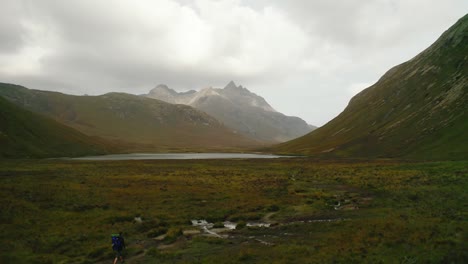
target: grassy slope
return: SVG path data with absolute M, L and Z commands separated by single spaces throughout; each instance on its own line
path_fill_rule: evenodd
M 275 150 L 279 152 L 317 154 L 328 156 L 396 157 L 439 159 L 462 159 L 468 157 L 468 138 L 466 134 L 468 127 L 468 115 L 466 106 L 468 105 L 468 67 L 467 63 L 468 45 L 468 16 L 465 16 L 439 38 L 433 45 L 411 60 L 395 67 L 386 73 L 377 83 L 356 95 L 342 113 L 324 126 L 301 138 L 279 145 Z
M 46 157 L 69 156 L 76 156 L 90 154 L 100 154 L 105 153 L 105 148 L 103 143 L 50 119 L 28 111 L 17 106 L 0 97 L 0 157 L 12 158 L 25 157 Z
M 244 147 L 255 145 L 256 143 L 230 131 L 213 118 L 200 111 L 187 106 L 170 104 L 157 100 L 121 93 L 112 93 L 99 96 L 73 96 L 60 93 L 27 89 L 23 87 L 9 84 L 0 84 L 0 95 L 28 109 L 51 117 L 86 134 L 112 140 L 119 143 L 130 151 L 152 151 L 174 149 L 214 149 Z
M 128 244 L 128 263 L 365 263 L 467 263 L 468 255 L 466 248 L 468 237 L 467 210 L 468 162 L 406 163 L 375 161 L 362 163 L 321 161 L 297 158 L 273 160 L 176 160 L 97 162 L 40 160 L 36 161 L 0 160 L 0 243 L 4 249 L 0 252 L 0 263 L 110 263 L 113 257 L 110 245 L 110 233 L 124 231 Z M 268 215 L 278 224 L 269 228 L 247 228 L 230 232 L 227 239 L 181 234 L 179 230 L 198 230 L 190 225 L 190 219 L 207 219 L 215 223 L 227 219 L 235 222 L 259 219 Z M 329 222 L 299 222 L 313 219 L 347 219 Z M 163 233 L 168 235 L 167 239 L 160 241 L 153 239 Z M 342 205 L 338 211 L 333 208 L 339 201 Z M 140 215 L 142 223 L 133 220 Z

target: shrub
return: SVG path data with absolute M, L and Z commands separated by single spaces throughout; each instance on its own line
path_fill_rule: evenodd
M 279 206 L 275 204 L 273 205 L 271 205 L 267 207 L 267 211 L 272 212 L 280 211 L 279 210 Z
M 167 227 L 167 223 L 164 221 L 158 219 L 154 219 L 152 220 L 144 221 L 136 227 L 136 230 L 143 233 L 158 227 Z
M 182 228 L 176 227 L 172 227 L 166 232 L 166 236 L 164 240 L 167 243 L 172 243 L 176 241 L 183 233 L 181 229 Z
M 109 255 L 112 250 L 110 246 L 109 247 L 105 247 L 103 246 L 95 249 L 88 253 L 88 257 L 95 260 L 102 260 L 108 258 Z
M 131 222 L 135 219 L 134 218 L 133 216 L 124 216 L 120 215 L 122 216 L 116 216 L 108 218 L 108 222 L 112 224 L 126 222 Z
M 161 263 L 159 261 L 164 260 L 170 260 L 178 257 L 178 254 L 161 252 L 156 248 L 154 247 L 147 250 L 146 255 L 153 258 L 157 259 L 158 261 L 157 263 Z
M 224 228 L 224 223 L 220 222 L 215 222 L 217 223 L 214 223 L 213 227 L 216 228 Z
M 246 227 L 246 222 L 244 221 L 239 221 L 236 226 L 236 228 L 237 230 L 242 229 Z
M 164 234 L 169 230 L 165 227 L 158 227 L 154 229 L 152 229 L 150 230 L 147 235 L 148 238 L 156 237 Z
M 147 250 L 146 255 L 153 257 L 156 257 L 160 255 L 160 254 L 157 248 L 156 247 L 152 247 L 154 248 L 149 248 L 151 249 Z

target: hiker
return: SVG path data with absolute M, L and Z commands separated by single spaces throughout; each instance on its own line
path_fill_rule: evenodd
M 125 244 L 124 239 L 122 235 L 122 232 L 118 233 L 120 234 L 112 234 L 112 249 L 116 252 L 116 256 L 113 263 L 116 264 L 119 259 L 122 264 L 124 261 L 123 255 L 122 252 L 125 248 Z

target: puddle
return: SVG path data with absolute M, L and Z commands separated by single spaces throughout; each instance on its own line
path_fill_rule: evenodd
M 248 227 L 270 227 L 271 224 L 270 223 L 254 222 L 250 222 L 245 225 Z
M 204 219 L 195 219 L 191 220 L 192 226 L 199 228 L 199 231 L 195 230 L 188 230 L 184 231 L 184 234 L 189 235 L 201 235 L 219 238 L 226 239 L 233 237 L 225 233 L 235 229 L 236 229 L 237 223 L 228 221 L 224 221 L 223 224 L 224 227 L 218 227 L 214 228 L 214 223 L 211 223 Z M 279 224 L 282 225 L 305 224 L 311 223 L 330 222 L 345 221 L 350 219 L 338 218 L 333 219 L 312 219 L 295 221 Z M 270 228 L 272 225 L 271 223 L 259 222 L 248 222 L 245 226 L 250 227 Z M 255 236 L 250 236 L 252 237 L 248 237 L 249 241 L 254 241 L 261 244 L 268 246 L 274 246 L 275 244 Z M 283 236 L 293 235 L 292 234 L 286 233 L 282 233 Z M 239 234 L 234 234 L 234 236 L 239 236 Z
M 192 226 L 197 227 L 199 227 L 202 232 L 208 235 L 220 238 L 224 238 L 228 236 L 222 236 L 218 233 L 224 232 L 222 231 L 228 230 L 235 229 L 235 223 L 228 222 L 224 222 L 224 227 L 226 228 L 219 228 L 213 229 L 215 223 L 211 223 L 206 220 L 202 219 L 198 220 L 194 219 L 196 220 L 191 220 Z M 227 225 L 226 227 L 226 223 L 228 223 Z
M 226 222 L 223 222 L 224 227 L 228 229 L 233 230 L 236 228 L 237 224 L 229 221 L 224 221 Z
M 224 237 L 220 235 L 212 230 L 208 229 L 205 225 L 203 228 L 202 226 L 202 230 L 206 233 L 215 237 L 222 238 Z
M 332 219 L 321 219 L 307 220 L 293 221 L 286 223 L 283 224 L 286 225 L 301 224 L 312 223 L 331 222 L 335 222 L 344 221 L 350 220 L 351 219 L 343 218 L 334 218 Z
M 206 220 L 202 219 L 199 220 L 191 220 L 192 226 L 198 227 L 202 229 L 206 228 L 207 229 L 213 229 L 215 223 L 211 223 Z M 270 227 L 272 223 L 258 222 L 249 222 L 245 224 L 248 227 Z M 237 227 L 237 223 L 228 221 L 224 221 L 223 223 L 224 229 L 233 230 Z M 214 228 L 218 230 L 223 230 L 223 228 Z
M 215 225 L 212 223 L 210 223 L 205 220 L 191 220 L 192 224 L 192 226 L 201 227 L 206 227 L 211 228 Z

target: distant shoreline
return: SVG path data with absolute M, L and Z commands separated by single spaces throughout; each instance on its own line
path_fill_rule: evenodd
M 109 160 L 177 160 L 200 159 L 263 159 L 286 158 L 292 158 L 298 156 L 288 156 L 268 154 L 239 153 L 131 153 L 129 154 L 117 154 L 94 156 L 88 156 L 72 158 L 64 158 L 71 160 L 104 160 L 102 161 Z

